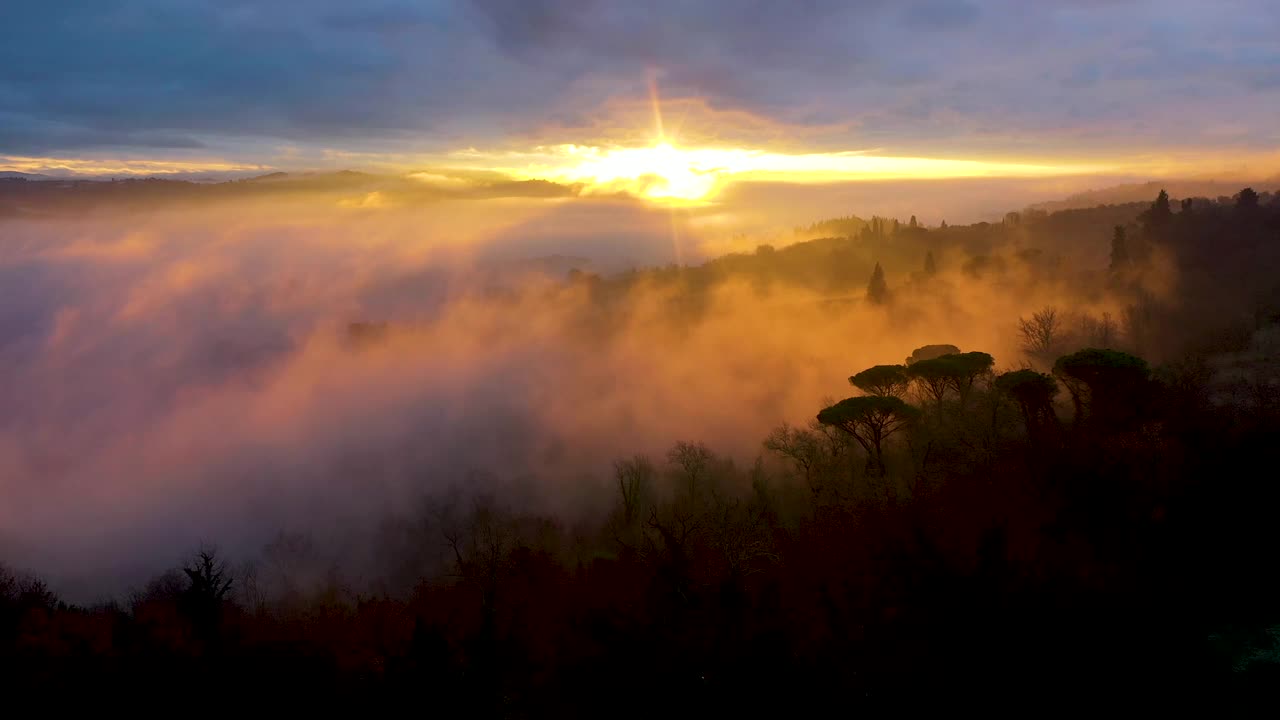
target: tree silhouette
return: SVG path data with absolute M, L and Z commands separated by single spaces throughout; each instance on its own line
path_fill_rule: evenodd
M 1120 272 L 1128 267 L 1130 263 L 1130 256 L 1126 245 L 1125 228 L 1120 225 L 1115 225 L 1113 234 L 1110 259 L 1110 272 L 1114 274 Z
M 1011 397 L 1020 407 L 1029 436 L 1034 443 L 1044 429 L 1051 426 L 1056 420 L 1051 403 L 1058 390 L 1057 382 L 1049 375 L 1028 369 L 1022 369 L 1000 374 L 995 381 L 996 389 Z
M 910 216 L 909 223 L 910 228 L 914 229 L 918 227 L 918 222 L 916 217 L 914 214 Z
M 1237 211 L 1251 212 L 1257 209 L 1259 205 L 1259 198 L 1258 193 L 1248 186 L 1237 194 L 1235 199 L 1236 203 L 1235 207 Z
M 954 369 L 945 359 L 951 355 L 937 357 L 918 361 L 908 366 L 906 372 L 911 379 L 916 382 L 921 392 L 932 398 L 940 410 L 947 392 L 953 388 Z
M 879 365 L 860 372 L 849 378 L 851 384 L 869 395 L 874 395 L 894 397 L 901 397 L 908 387 L 911 379 L 906 375 L 906 368 L 901 365 Z
M 835 427 L 851 435 L 868 452 L 868 469 L 883 475 L 885 468 L 883 460 L 883 441 L 907 426 L 919 416 L 918 409 L 895 397 L 873 396 L 861 396 L 843 400 L 820 411 L 817 416 L 818 423 Z
M 941 362 L 950 374 L 949 382 L 959 397 L 962 409 L 965 405 L 973 387 L 979 378 L 989 374 L 994 364 L 994 359 L 986 352 L 972 352 L 947 355 L 937 359 L 936 362 Z
M 1162 189 L 1150 208 L 1141 213 L 1138 217 L 1148 238 L 1161 238 L 1169 226 L 1172 218 L 1169 195 L 1166 190 Z
M 948 391 L 955 391 L 960 401 L 960 408 L 964 407 L 973 387 L 979 378 L 989 373 L 994 363 L 992 356 L 983 352 L 969 352 L 948 354 L 914 363 L 905 369 L 908 376 L 917 382 L 923 392 L 933 398 L 940 409 Z
M 869 282 L 867 288 L 866 296 L 868 301 L 877 304 L 884 304 L 888 299 L 888 289 L 884 274 L 880 264 L 877 262 L 874 268 Z
M 1150 368 L 1145 360 L 1127 353 L 1108 349 L 1088 348 L 1059 358 L 1054 365 L 1053 374 L 1061 380 L 1071 394 L 1078 424 L 1087 421 L 1106 426 L 1119 425 L 1132 418 L 1137 410 L 1150 375 Z
M 1019 318 L 1019 331 L 1022 341 L 1022 350 L 1029 356 L 1047 363 L 1057 352 L 1064 340 L 1065 328 L 1056 308 L 1049 306 L 1034 313 L 1030 319 Z
M 764 448 L 778 455 L 792 461 L 800 472 L 812 496 L 816 498 L 821 492 L 821 486 L 816 480 L 825 455 L 830 455 L 819 434 L 791 426 L 785 423 L 770 433 L 763 443 Z
M 225 561 L 218 557 L 217 549 L 207 548 L 197 552 L 194 558 L 182 567 L 189 583 L 179 599 L 179 606 L 185 611 L 197 635 L 204 643 L 207 651 L 216 651 L 224 604 L 233 585 L 233 580 Z
M 653 488 L 653 482 L 656 472 L 651 462 L 644 455 L 637 455 L 632 458 L 615 462 L 615 475 L 618 482 L 621 500 L 623 504 L 623 523 L 627 528 L 639 520 L 643 508 L 647 503 Z
M 190 585 L 187 591 L 189 595 L 200 597 L 212 601 L 221 601 L 231 589 L 234 580 L 228 575 L 226 563 L 217 557 L 217 551 L 213 549 L 205 549 L 198 552 L 194 560 L 183 567 L 184 574 L 189 578 Z
M 691 443 L 680 441 L 667 452 L 667 459 L 669 464 L 679 469 L 685 492 L 689 501 L 695 503 L 700 499 L 702 487 L 707 479 L 714 456 L 706 445 L 701 443 Z
M 921 361 L 940 357 L 944 355 L 961 353 L 957 346 L 948 344 L 935 344 L 920 347 L 915 349 L 912 355 L 905 359 L 905 364 L 909 366 Z

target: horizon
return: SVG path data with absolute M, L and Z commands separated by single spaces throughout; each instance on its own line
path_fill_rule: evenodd
M 716 5 L 659 7 L 639 15 L 613 3 L 576 4 L 565 0 L 377 3 L 353 11 L 332 3 L 299 15 L 247 2 L 223 9 L 195 4 L 173 8 L 138 0 L 126 3 L 74 3 L 66 7 L 12 6 L 0 20 L 0 63 L 23 69 L 0 86 L 0 171 L 82 176 L 233 176 L 274 172 L 354 170 L 468 181 L 468 174 L 577 183 L 587 192 L 624 192 L 655 203 L 714 202 L 719 191 L 739 181 L 854 183 L 904 179 L 1047 178 L 1106 187 L 1117 179 L 1254 181 L 1280 175 L 1280 133 L 1269 119 L 1280 114 L 1270 30 L 1280 32 L 1280 14 L 1270 2 L 1239 0 L 1227 6 L 1201 2 L 1013 3 L 1002 0 L 919 0 L 896 6 L 874 1 L 761 11 L 780 28 L 821 27 L 819 44 L 718 17 Z M 419 68 L 445 62 L 455 75 L 423 80 Z M 130 43 L 126 51 L 106 43 L 113 31 Z M 152 62 L 153 56 L 173 55 L 180 65 Z M 440 41 L 439 47 L 409 44 L 409 39 Z M 39 42 L 21 28 L 42 27 Z M 753 73 L 774 82 L 752 86 Z M 328 47 L 349 53 L 343 62 Z

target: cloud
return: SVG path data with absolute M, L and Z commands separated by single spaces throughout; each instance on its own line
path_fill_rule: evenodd
M 1010 0 L 922 0 L 905 6 L 883 0 L 685 3 L 666 0 L 641 5 L 603 0 L 478 0 L 471 2 L 259 2 L 69 0 L 58 4 L 4 3 L 0 22 L 0 152 L 29 155 L 111 148 L 169 155 L 202 146 L 242 160 L 272 143 L 334 147 L 355 152 L 412 153 L 505 143 L 546 133 L 545 128 L 598 128 L 609 109 L 646 98 L 652 74 L 664 97 L 702 103 L 715 112 L 762 118 L 782 128 L 824 127 L 831 132 L 806 140 L 828 150 L 866 147 L 868 137 L 901 151 L 953 146 L 983 147 L 981 128 L 995 124 L 1029 144 L 1101 147 L 1057 130 L 1058 124 L 1103 128 L 1121 144 L 1139 141 L 1164 147 L 1210 142 L 1197 129 L 1245 117 L 1270 118 L 1280 111 L 1270 75 L 1257 69 L 1273 57 L 1280 12 L 1264 0 L 1241 0 L 1224 7 L 1185 2 L 1014 2 Z M 1262 128 L 1234 140 L 1245 147 L 1272 144 L 1274 135 Z M 733 140 L 738 127 L 723 125 L 720 136 Z M 605 138 L 561 137 L 560 142 L 593 142 Z
M 946 30 L 969 26 L 979 18 L 980 10 L 976 5 L 966 0 L 923 0 L 908 4 L 903 16 L 907 28 L 923 30 Z

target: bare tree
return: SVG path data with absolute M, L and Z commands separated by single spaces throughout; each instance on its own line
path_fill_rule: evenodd
M 458 581 L 475 589 L 479 594 L 481 618 L 481 647 L 487 662 L 491 660 L 497 617 L 500 587 L 512 569 L 512 553 L 521 543 L 516 521 L 489 497 L 481 496 L 472 499 L 470 510 L 459 516 L 457 502 L 450 502 L 437 511 L 437 521 L 443 538 L 453 560 L 453 575 Z
M 653 489 L 653 480 L 656 474 L 653 464 L 644 455 L 637 455 L 629 459 L 615 461 L 615 476 L 617 480 L 622 504 L 624 525 L 628 527 L 638 520 L 644 504 L 648 502 Z
M 662 507 L 652 506 L 646 526 L 649 531 L 645 535 L 646 552 L 642 554 L 651 559 L 658 559 L 675 595 L 685 602 L 689 601 L 689 588 L 691 581 L 689 563 L 689 547 L 695 537 L 703 531 L 704 515 L 678 503 L 667 503 Z
M 760 561 L 777 561 L 768 533 L 764 507 L 743 502 L 739 499 L 713 493 L 713 502 L 708 514 L 707 522 L 711 545 L 722 554 L 731 581 L 737 581 L 760 570 Z
M 1118 340 L 1119 332 L 1118 326 L 1112 315 L 1108 312 L 1103 312 L 1100 317 L 1096 318 L 1088 314 L 1082 314 L 1079 319 L 1080 333 L 1087 344 L 1092 347 L 1103 348 L 1113 348 Z
M 1019 329 L 1024 353 L 1033 358 L 1045 362 L 1051 362 L 1059 351 L 1065 340 L 1065 329 L 1063 319 L 1055 307 L 1047 306 L 1034 313 L 1030 319 L 1019 317 Z
M 772 431 L 763 443 L 766 449 L 780 456 L 791 460 L 802 475 L 805 482 L 814 496 L 820 493 L 815 481 L 816 471 L 821 462 L 824 451 L 822 441 L 815 433 L 790 426 L 787 422 Z
M 669 450 L 667 456 L 668 462 L 679 469 L 684 484 L 687 497 L 691 502 L 696 502 L 699 498 L 701 486 L 707 478 L 714 455 L 703 443 L 694 444 L 682 441 L 678 443 Z
M 225 561 L 218 557 L 216 548 L 203 548 L 196 553 L 193 560 L 184 565 L 183 571 L 191 584 L 187 591 L 189 595 L 202 601 L 219 603 L 227 596 L 233 585 L 233 577 Z

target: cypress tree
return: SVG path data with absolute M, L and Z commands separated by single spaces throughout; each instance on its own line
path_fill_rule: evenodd
M 871 302 L 877 304 L 884 304 L 888 299 L 888 290 L 883 271 L 879 263 L 877 261 L 872 274 L 867 289 L 867 299 Z

